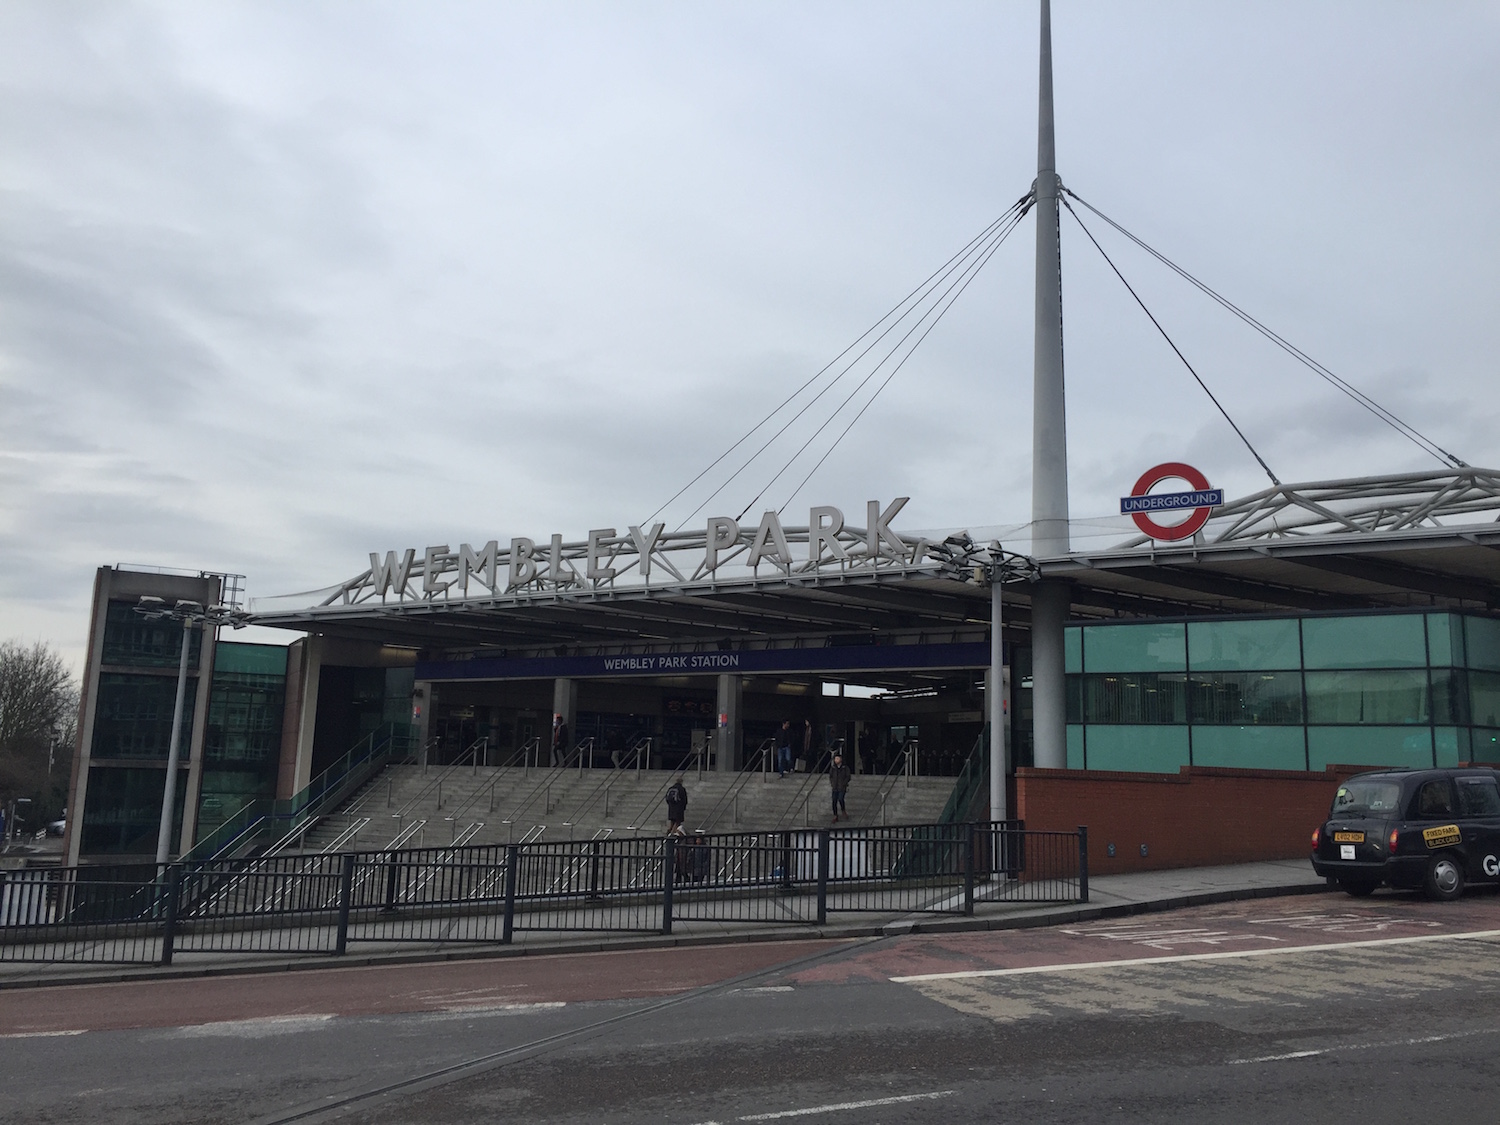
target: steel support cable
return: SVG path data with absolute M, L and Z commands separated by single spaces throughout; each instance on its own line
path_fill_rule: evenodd
M 1268 476 L 1275 486 L 1280 487 L 1281 483 L 1267 464 L 1204 381 L 1198 374 L 1140 297 L 1076 213 L 1067 197 L 1063 195 L 1062 202 L 1077 223 L 1168 344 L 1204 392 L 1209 398 Z
M 767 424 L 808 388 L 854 349 L 868 336 L 915 299 L 918 304 L 952 269 L 955 263 L 966 258 L 1020 207 L 1022 215 L 1031 205 L 1034 195 L 1029 191 L 923 281 L 820 370 L 798 387 L 749 430 L 643 521 L 648 522 L 660 514 Z M 849 365 L 857 362 L 911 312 L 909 308 Z M 730 477 L 731 481 L 764 450 L 764 446 Z M 691 513 L 689 519 L 730 482 L 726 482 Z
M 1429 454 L 1457 468 L 1469 468 L 1468 464 L 1433 441 L 1367 395 L 1180 266 L 1069 189 L 1063 186 L 1062 191 L 1121 234 L 1294 358 Z
M 1024 217 L 1027 211 L 1023 210 L 1014 216 L 1007 227 L 986 246 L 982 247 L 978 255 L 959 273 L 959 277 L 954 281 L 948 287 L 891 349 L 855 387 L 846 397 L 815 430 L 760 490 L 736 518 L 740 519 L 759 501 L 766 491 L 780 478 L 823 431 L 829 427 L 848 404 L 879 372 L 892 357 L 898 353 L 902 346 L 926 321 L 956 287 L 967 285 L 966 277 L 970 279 L 994 251 L 1008 236 Z M 941 319 L 942 312 L 938 312 L 938 318 Z M 833 384 L 824 390 L 831 389 Z M 904 364 L 905 358 L 900 362 Z M 947 311 L 945 306 L 942 311 Z M 890 382 L 888 376 L 886 382 Z
M 928 334 L 932 331 L 966 288 L 1020 221 L 1018 216 L 1017 221 L 994 243 L 931 323 L 856 413 L 822 456 L 778 509 L 778 514 L 787 507 L 827 459 L 909 359 Z

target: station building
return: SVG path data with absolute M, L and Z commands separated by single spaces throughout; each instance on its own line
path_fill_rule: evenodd
M 1080 778 L 1247 770 L 1324 780 L 1329 769 L 1500 761 L 1500 532 L 1495 474 L 1475 471 L 1290 487 L 1224 506 L 1192 542 L 1170 544 L 1128 537 L 1112 548 L 1042 560 L 959 534 L 905 535 L 877 516 L 868 527 L 846 525 L 838 509 L 815 510 L 808 527 L 722 528 L 652 538 L 644 555 L 632 537 L 598 533 L 539 552 L 530 541 L 385 553 L 349 580 L 308 594 L 251 601 L 249 620 L 302 633 L 289 647 L 237 644 L 227 630 L 194 631 L 175 850 L 185 852 L 252 804 L 292 800 L 363 742 L 402 735 L 422 760 L 441 764 L 478 746 L 484 764 L 499 764 L 546 742 L 554 715 L 564 716 L 575 743 L 591 742 L 601 769 L 613 735 L 652 738 L 654 769 L 677 769 L 701 754 L 710 770 L 743 770 L 787 720 L 819 747 L 844 746 L 858 769 L 886 770 L 905 751 L 924 776 L 953 776 L 990 751 L 990 684 L 998 650 L 1007 807 L 1045 770 Z M 82 862 L 150 855 L 159 814 L 181 629 L 134 612 L 141 595 L 218 602 L 225 578 L 106 570 L 99 571 L 72 806 L 84 810 L 68 848 Z M 1072 610 L 1065 630 L 1066 742 L 1058 761 L 1036 752 L 1029 591 L 1046 578 L 1067 582 Z

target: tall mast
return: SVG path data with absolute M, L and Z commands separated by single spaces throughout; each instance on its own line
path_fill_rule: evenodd
M 1034 377 L 1032 555 L 1040 559 L 1065 555 L 1070 551 L 1064 384 L 1058 188 L 1055 152 L 1050 10 L 1050 0 L 1040 0 L 1038 168 L 1035 186 L 1036 244 Z M 1065 581 L 1045 580 L 1032 586 L 1033 765 L 1045 768 L 1066 768 L 1066 681 L 1064 631 L 1070 608 L 1069 586 Z
M 1041 0 L 1040 38 L 1038 160 L 1035 188 L 1036 241 L 1035 292 L 1032 554 L 1042 558 L 1069 552 L 1067 468 L 1059 233 L 1058 180 L 1056 170 L 1049 0 Z

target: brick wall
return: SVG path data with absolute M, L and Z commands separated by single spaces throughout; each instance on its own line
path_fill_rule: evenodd
M 1334 766 L 1323 772 L 1293 772 L 1184 766 L 1177 774 L 1019 768 L 1016 772 L 1015 814 L 1034 830 L 1072 830 L 1081 825 L 1088 826 L 1091 875 L 1307 857 L 1311 831 L 1324 821 L 1338 782 L 1370 767 Z M 1115 856 L 1108 856 L 1108 845 L 1115 844 Z

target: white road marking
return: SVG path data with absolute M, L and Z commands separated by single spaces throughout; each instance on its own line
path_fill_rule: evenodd
M 731 994 L 737 993 L 745 994 L 780 993 L 796 991 L 794 987 L 789 985 L 781 985 L 777 986 L 762 986 L 746 988 L 739 988 L 730 990 Z
M 1353 1044 L 1341 1044 L 1319 1049 L 1250 1058 L 1229 1060 L 1229 1065 L 1246 1065 L 1319 1056 L 1336 1052 L 1411 1046 L 1443 1042 L 1480 1035 L 1491 1035 L 1500 1033 L 1500 1029 L 1476 1029 L 1466 1031 L 1380 1042 Z
M 1500 938 L 1500 929 L 1454 934 L 1437 934 L 1312 945 L 1175 955 L 1156 957 L 981 970 L 974 970 L 890 977 L 891 982 L 905 983 L 1068 972 L 1093 969 L 1161 964 L 1320 952 L 1454 940 Z
M 70 1036 L 83 1034 L 86 1029 L 71 1029 L 63 1030 L 21 1032 L 0 1034 L 0 1039 L 21 1039 Z
M 740 1116 L 733 1120 L 744 1122 L 759 1122 L 884 1106 L 939 1099 L 954 1095 L 956 1090 L 943 1090 L 924 1093 L 842 1103 Z M 720 1125 L 719 1121 L 702 1121 L 694 1125 Z
M 330 1013 L 220 1021 L 171 1029 L 170 1034 L 175 1037 L 223 1037 L 253 1039 L 317 1030 L 335 1017 Z

